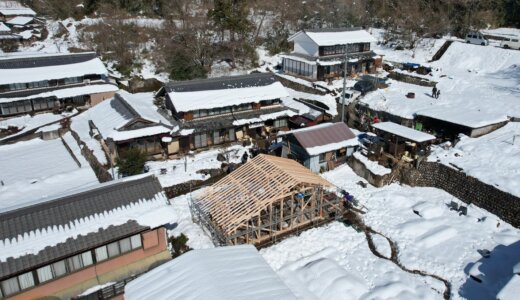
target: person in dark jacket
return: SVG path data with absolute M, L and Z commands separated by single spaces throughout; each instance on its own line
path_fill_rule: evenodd
M 437 88 L 435 85 L 432 90 L 432 98 L 436 98 L 437 92 Z
M 248 161 L 249 156 L 247 152 L 247 151 L 245 152 L 244 153 L 241 159 L 243 165 L 244 164 Z
M 437 90 L 436 95 L 436 97 L 434 98 L 438 99 L 440 95 L 440 90 Z

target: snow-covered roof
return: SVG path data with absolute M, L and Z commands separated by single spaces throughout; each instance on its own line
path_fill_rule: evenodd
M 8 24 L 13 25 L 25 25 L 33 21 L 34 19 L 33 17 L 19 16 L 17 17 L 15 17 L 5 22 Z
M 291 117 L 297 115 L 297 113 L 291 110 L 287 109 L 288 110 L 261 115 L 255 118 L 245 119 L 240 119 L 233 121 L 233 125 L 238 126 L 249 124 L 256 123 L 264 122 L 270 120 L 274 120 L 283 117 Z
M 430 134 L 425 133 L 420 131 L 391 122 L 382 122 L 378 123 L 372 124 L 372 127 L 404 138 L 419 143 L 434 140 L 437 138 Z
M 511 300 L 518 299 L 518 298 L 520 294 L 520 275 L 516 274 L 509 280 L 509 281 L 500 291 L 497 295 L 496 298 L 498 300 Z
M 98 84 L 94 85 L 89 85 L 85 86 L 68 88 L 50 91 L 25 97 L 5 98 L 0 98 L 0 103 L 6 103 L 24 100 L 42 98 L 55 97 L 58 99 L 68 98 L 78 96 L 85 95 L 89 95 L 101 93 L 111 92 L 115 92 L 119 90 L 117 86 L 110 84 Z
M 472 128 L 478 128 L 499 123 L 508 121 L 507 115 L 503 114 L 495 113 L 458 107 L 443 107 L 439 108 L 427 109 L 416 112 L 417 116 L 423 116 L 444 121 L 455 124 L 461 125 Z
M 24 6 L 20 3 L 17 1 L 0 1 L 0 14 L 5 16 L 22 15 L 30 15 L 34 16 L 37 14 L 32 9 Z
M 0 187 L 0 212 L 16 205 L 22 205 L 39 198 L 46 197 L 88 184 L 97 183 L 97 178 L 87 161 L 83 157 L 79 146 L 69 132 L 62 137 L 66 144 L 71 149 L 73 156 L 67 149 L 61 139 L 44 141 L 40 139 L 36 139 L 0 146 L 0 179 L 3 183 Z M 50 122 L 55 121 L 59 118 L 47 120 Z M 29 122 L 38 117 L 34 116 Z
M 289 96 L 283 85 L 271 74 L 250 74 L 242 76 L 235 76 L 183 82 L 173 82 L 166 85 L 166 89 L 174 107 L 177 112 L 184 112 L 198 110 L 240 105 L 250 103 L 257 103 L 264 100 L 271 100 L 283 98 Z
M 111 138 L 115 141 L 123 141 L 132 139 L 137 138 L 157 135 L 162 134 L 166 134 L 171 132 L 171 129 L 164 126 L 158 125 L 159 126 L 154 126 L 137 129 L 133 130 L 117 131 L 111 131 L 113 132 L 106 137 Z
M 11 29 L 8 27 L 2 22 L 0 22 L 0 32 L 11 32 Z
M 197 250 L 190 251 L 177 258 L 154 269 L 127 284 L 125 288 L 125 299 L 133 300 L 150 299 L 156 300 L 165 299 L 180 299 L 184 300 L 207 299 L 219 300 L 248 299 L 297 299 L 291 291 L 271 268 L 253 246 L 249 245 L 236 246 Z
M 365 30 L 361 29 L 355 29 L 342 28 L 338 29 L 331 29 L 309 30 L 304 30 L 290 37 L 288 41 L 293 41 L 295 37 L 300 34 L 305 34 L 315 42 L 319 46 L 328 46 L 350 44 L 361 43 L 365 43 L 376 42 L 376 39 Z
M 0 85 L 7 84 L 32 82 L 90 75 L 106 75 L 108 72 L 101 60 L 92 53 L 82 53 L 80 54 L 56 54 L 20 55 L 6 55 L 0 58 Z
M 154 103 L 155 98 L 153 93 L 142 93 L 132 94 L 122 90 L 117 93 L 116 97 L 119 97 L 129 105 L 143 118 L 152 122 L 158 123 L 169 124 L 170 122 L 163 115 L 158 112 L 158 108 Z
M 152 176 L 138 176 L 134 178 L 128 178 L 95 185 L 85 188 L 50 199 L 40 200 L 29 205 L 0 213 L 0 223 L 3 228 L 10 228 L 10 230 L 0 232 L 0 278 L 26 269 L 96 247 L 122 237 L 149 229 L 158 227 L 173 221 L 172 211 L 165 195 L 157 179 Z

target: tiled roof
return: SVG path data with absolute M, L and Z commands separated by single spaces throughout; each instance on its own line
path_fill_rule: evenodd
M 4 58 L 0 58 L 0 69 L 12 69 L 31 68 L 53 66 L 61 65 L 74 64 L 88 61 L 96 58 L 97 56 L 95 52 L 86 52 L 84 53 L 79 53 L 47 55 L 19 55 L 11 56 Z
M 133 203 L 137 202 L 141 199 L 151 199 L 158 193 L 163 191 L 156 177 L 148 176 L 139 179 L 105 183 L 90 189 L 73 194 L 45 201 L 40 201 L 34 204 L 4 212 L 0 212 L 0 240 L 11 239 L 15 238 L 19 235 L 51 226 L 58 226 L 67 224 L 76 220 Z
M 207 79 L 174 82 L 170 82 L 165 85 L 167 92 L 188 92 L 208 90 L 213 90 L 228 89 L 250 87 L 266 86 L 277 82 L 277 80 L 273 74 L 267 73 L 252 73 L 252 74 L 236 76 L 223 77 Z
M 351 131 L 345 123 L 340 122 L 329 126 L 317 127 L 314 131 L 312 127 L 306 128 L 307 130 L 293 133 L 293 135 L 304 148 L 310 148 L 330 144 L 337 143 L 348 140 L 356 138 L 355 134 Z

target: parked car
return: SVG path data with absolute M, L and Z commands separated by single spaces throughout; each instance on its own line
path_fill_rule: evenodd
M 501 42 L 501 47 L 508 49 L 508 48 L 515 49 L 519 49 L 520 51 L 520 37 L 510 37 L 512 38 L 507 38 Z
M 350 90 L 350 89 L 345 91 L 345 104 L 347 104 L 351 103 L 355 100 L 361 96 L 361 92 L 354 90 Z M 342 101 L 341 97 L 339 97 L 339 101 L 341 102 Z
M 470 32 L 466 35 L 465 39 L 466 43 L 468 43 L 485 46 L 490 44 L 489 43 L 489 42 L 484 36 L 481 32 Z
M 362 81 L 358 81 L 354 86 L 354 90 L 358 91 L 363 95 L 371 91 L 373 91 L 376 89 L 374 85 L 371 81 L 361 80 Z

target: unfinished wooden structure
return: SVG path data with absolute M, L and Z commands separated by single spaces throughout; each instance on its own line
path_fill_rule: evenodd
M 197 199 L 192 199 L 190 207 L 194 218 L 200 224 L 211 234 L 216 245 L 253 244 L 257 246 L 275 241 L 283 236 L 295 231 L 319 224 L 325 221 L 343 216 L 344 207 L 335 187 L 327 181 L 293 160 L 266 155 L 259 155 L 215 184 L 203 195 Z

